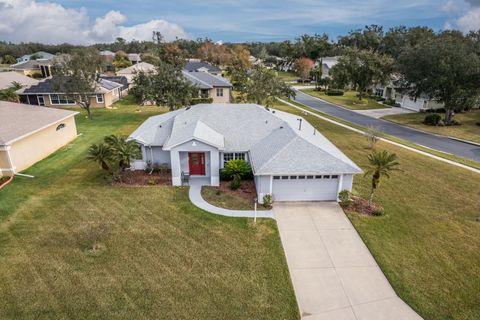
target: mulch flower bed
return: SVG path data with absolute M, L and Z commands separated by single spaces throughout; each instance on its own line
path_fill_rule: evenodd
M 253 202 L 257 195 L 256 192 L 255 184 L 253 180 L 243 180 L 239 189 L 233 191 L 230 187 L 230 181 L 221 181 L 219 186 L 218 189 L 227 194 L 229 194 L 233 196 L 240 197 Z
M 172 186 L 171 172 L 169 170 L 161 173 L 155 172 L 151 174 L 149 172 L 141 171 L 127 171 L 123 172 L 119 178 L 115 180 L 112 184 L 116 186 L 144 186 L 165 185 Z
M 373 203 L 370 204 L 367 200 L 360 197 L 354 196 L 352 196 L 351 199 L 352 200 L 350 205 L 346 206 L 341 204 L 342 208 L 348 213 L 358 213 L 360 214 L 377 216 L 383 215 L 384 211 L 383 207 L 377 204 Z
M 0 189 L 4 187 L 8 184 L 13 180 L 13 177 L 1 177 L 0 180 Z

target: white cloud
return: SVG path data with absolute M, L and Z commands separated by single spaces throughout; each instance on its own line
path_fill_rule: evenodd
M 476 31 L 480 29 L 480 0 L 450 0 L 442 6 L 441 10 L 451 15 L 452 19 L 446 22 L 444 28 L 447 29 L 457 29 L 467 34 L 470 31 Z
M 148 22 L 131 26 L 122 26 L 127 20 L 126 16 L 118 11 L 110 11 L 102 17 L 98 18 L 92 23 L 86 9 L 68 9 L 58 4 L 50 2 L 38 2 L 34 0 L 0 0 L 0 39 L 15 42 L 30 42 L 61 43 L 66 42 L 76 44 L 81 44 L 105 41 L 112 41 L 119 36 L 129 40 L 151 40 L 152 31 L 160 31 L 168 42 L 176 37 L 183 38 L 189 38 L 188 34 L 179 25 L 162 20 L 152 20 Z

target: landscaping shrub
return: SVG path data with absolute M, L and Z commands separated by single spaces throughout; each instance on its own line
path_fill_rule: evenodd
M 235 159 L 227 162 L 225 166 L 225 173 L 233 178 L 230 186 L 232 190 L 238 189 L 241 185 L 241 180 L 252 175 L 252 170 L 248 162 L 244 160 L 239 159 Z
M 190 103 L 191 105 L 202 104 L 209 104 L 213 103 L 213 98 L 209 97 L 207 98 L 195 98 L 191 99 Z
M 339 200 L 342 207 L 348 207 L 351 205 L 352 201 L 350 192 L 347 190 L 342 190 L 339 194 Z
M 344 94 L 344 90 L 338 89 L 329 89 L 326 91 L 326 95 L 331 96 L 343 96 Z
M 220 169 L 220 180 L 223 181 L 231 181 L 233 178 L 229 172 L 225 169 Z
M 263 197 L 263 206 L 266 208 L 270 208 L 272 206 L 273 200 L 272 196 L 269 194 L 265 194 Z
M 234 175 L 233 179 L 230 184 L 230 187 L 232 190 L 236 190 L 240 188 L 241 184 L 241 179 L 239 175 Z
M 441 116 L 437 113 L 431 113 L 426 116 L 425 115 L 424 124 L 434 126 L 438 126 L 441 120 Z
M 396 106 L 397 104 L 395 100 L 396 99 L 386 99 L 384 102 L 384 104 L 391 106 Z

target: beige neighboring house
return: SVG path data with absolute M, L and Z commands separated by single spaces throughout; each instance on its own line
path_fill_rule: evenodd
M 0 72 L 0 90 L 6 89 L 12 87 L 14 83 L 18 83 L 24 87 L 32 85 L 38 84 L 39 80 L 37 80 L 19 73 L 13 71 L 10 71 L 6 72 Z
M 117 71 L 116 74 L 118 76 L 124 76 L 127 78 L 128 82 L 130 85 L 133 83 L 133 79 L 137 73 L 142 72 L 148 73 L 156 71 L 155 70 L 155 66 L 151 64 L 144 62 L 140 62 L 124 69 Z
M 15 91 L 19 96 L 21 103 L 40 106 L 55 107 L 70 107 L 78 105 L 74 97 L 66 95 L 61 89 L 56 89 L 55 81 L 59 81 L 54 78 L 50 78 L 39 82 L 40 83 Z M 104 79 L 100 79 L 95 91 L 90 97 L 91 107 L 94 108 L 108 108 L 122 97 L 122 84 Z
M 204 98 L 211 98 L 213 103 L 231 103 L 231 98 L 232 84 L 226 79 L 221 76 L 202 71 L 196 71 L 190 72 L 183 70 L 183 74 L 186 79 L 199 89 L 199 97 Z
M 10 102 L 0 101 L 0 177 L 5 176 L 11 176 L 28 168 L 37 162 L 45 158 L 77 137 L 76 123 L 74 117 L 78 112 L 58 109 L 42 108 Z

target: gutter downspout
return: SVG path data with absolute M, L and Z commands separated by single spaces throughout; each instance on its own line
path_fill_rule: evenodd
M 151 161 L 152 165 L 151 170 L 149 174 L 152 174 L 154 169 L 153 168 L 153 162 L 154 164 L 153 159 L 153 150 L 152 146 L 149 146 L 151 155 Z
M 13 164 L 9 150 L 11 149 L 11 146 L 7 145 L 4 146 L 5 149 L 4 149 L 7 155 L 8 162 L 12 176 L 16 174 L 16 171 L 14 166 L 13 165 Z

